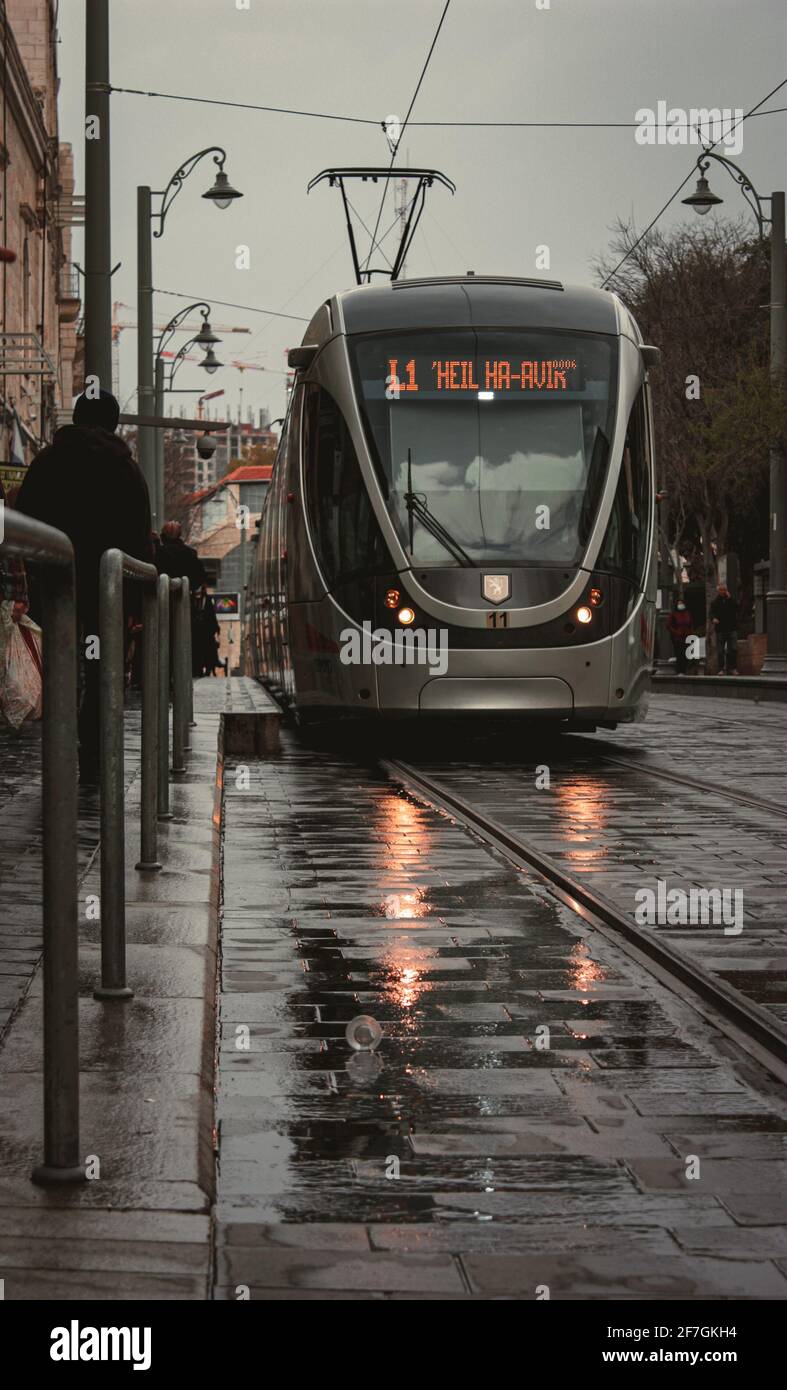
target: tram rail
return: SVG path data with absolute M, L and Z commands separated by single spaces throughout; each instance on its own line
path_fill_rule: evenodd
M 408 763 L 395 759 L 382 759 L 379 765 L 389 778 L 400 783 L 405 791 L 458 819 L 468 829 L 516 864 L 535 872 L 554 896 L 590 925 L 604 934 L 697 1010 L 703 1017 L 730 1037 L 783 1082 L 787 1079 L 787 1032 L 778 1026 L 778 1021 L 733 986 L 709 972 L 654 933 L 642 929 L 607 898 L 568 873 L 549 856 L 438 781 Z
M 749 793 L 718 786 L 702 779 L 641 761 L 623 758 L 604 753 L 599 755 L 602 762 L 607 763 L 660 778 L 681 786 L 700 791 L 748 806 L 771 815 L 787 818 L 787 805 L 781 805 L 774 801 Z

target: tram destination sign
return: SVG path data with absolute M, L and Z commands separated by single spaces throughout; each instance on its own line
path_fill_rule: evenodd
M 412 358 L 401 365 L 399 358 L 389 358 L 385 393 L 390 399 L 424 390 L 448 395 L 467 393 L 565 392 L 576 388 L 577 359 L 571 358 L 511 359 L 507 358 L 435 359 L 431 361 Z

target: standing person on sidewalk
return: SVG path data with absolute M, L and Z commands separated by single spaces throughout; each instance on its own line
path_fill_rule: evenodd
M 720 584 L 710 609 L 710 617 L 716 633 L 718 661 L 718 671 L 720 675 L 726 674 L 737 675 L 737 607 L 726 584 Z
M 218 662 L 218 642 L 220 627 L 216 616 L 213 598 L 204 586 L 196 596 L 195 607 L 196 638 L 193 652 L 195 673 L 199 677 L 212 675 Z
M 682 598 L 678 597 L 672 610 L 667 619 L 667 625 L 675 654 L 677 674 L 687 674 L 686 642 L 693 631 L 693 619 Z
M 199 597 L 206 585 L 207 578 L 203 564 L 196 550 L 183 541 L 181 524 L 176 521 L 167 521 L 161 529 L 161 543 L 157 558 L 159 573 L 166 574 L 173 578 L 188 578 L 191 598 L 192 660 L 192 673 L 195 677 L 203 674 L 199 656 L 201 648 Z
M 181 524 L 176 521 L 168 521 L 162 527 L 157 561 L 160 573 L 167 574 L 172 578 L 188 577 L 192 595 L 196 595 L 207 582 L 204 567 L 196 549 L 183 541 Z
M 52 444 L 42 450 L 29 466 L 17 498 L 17 510 L 67 533 L 73 545 L 75 558 L 78 622 L 83 672 L 82 696 L 79 714 L 79 753 L 80 781 L 97 783 L 99 770 L 99 659 L 87 659 L 86 640 L 98 634 L 99 606 L 99 567 L 102 553 L 115 547 L 142 561 L 153 561 L 149 494 L 145 480 L 126 443 L 115 435 L 120 416 L 118 402 L 109 392 L 101 391 L 99 397 L 79 396 L 73 410 L 73 423 L 57 430 Z M 124 605 L 131 616 L 141 614 L 141 599 L 138 586 L 128 585 Z M 31 608 L 40 607 L 31 582 Z

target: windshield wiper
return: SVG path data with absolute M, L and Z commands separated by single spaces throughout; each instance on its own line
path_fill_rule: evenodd
M 476 567 L 474 562 L 460 544 L 430 511 L 424 495 L 412 492 L 412 464 L 411 451 L 408 447 L 408 490 L 403 496 L 408 511 L 409 529 L 409 548 L 412 557 L 414 545 L 414 521 L 416 517 L 422 526 L 465 567 Z
M 606 435 L 599 425 L 597 425 L 577 529 L 579 542 L 584 547 L 587 543 L 597 510 L 598 496 L 605 471 L 609 453 L 609 442 Z

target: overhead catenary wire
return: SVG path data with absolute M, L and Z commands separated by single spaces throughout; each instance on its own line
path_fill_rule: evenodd
M 399 131 L 392 152 L 388 173 L 392 172 L 397 155 L 414 106 L 422 85 L 450 5 L 451 0 L 445 0 L 445 4 L 419 77 L 403 123 Z M 377 245 L 376 238 L 388 190 L 389 178 L 384 184 L 370 247 L 364 267 L 364 271 L 368 270 L 371 257 Z
M 294 315 L 255 306 L 219 300 L 211 296 L 211 305 L 218 305 L 222 307 L 230 307 L 251 312 L 259 313 L 273 317 L 279 317 L 304 322 L 310 321 L 303 316 Z M 193 300 L 199 297 L 191 294 L 156 288 L 153 293 L 179 298 Z
M 318 120 L 323 120 L 379 127 L 383 124 L 379 117 L 363 117 L 334 112 L 321 112 L 178 93 L 113 86 L 109 89 L 112 93 L 125 94 L 158 99 L 210 105 Z M 408 121 L 410 128 L 510 129 L 636 129 L 639 123 L 635 121 L 549 120 L 542 121 L 448 120 L 441 119 L 430 121 Z M 787 107 L 752 112 L 748 115 L 760 117 L 786 112 Z

